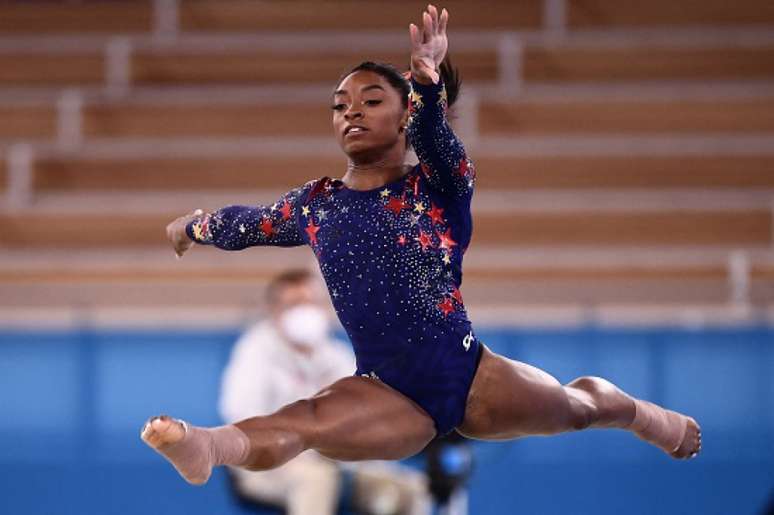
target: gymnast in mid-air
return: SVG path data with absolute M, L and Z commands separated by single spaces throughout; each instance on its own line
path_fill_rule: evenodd
M 390 65 L 364 62 L 341 78 L 332 95 L 333 130 L 349 162 L 342 179 L 319 178 L 285 194 L 274 205 L 261 207 L 229 206 L 210 214 L 197 210 L 170 223 L 166 231 L 179 257 L 195 243 L 232 251 L 258 245 L 291 246 L 310 245 L 317 259 L 335 310 L 354 347 L 358 366 L 354 375 L 340 379 L 313 396 L 290 404 L 273 413 L 214 428 L 198 427 L 167 416 L 151 417 L 142 430 L 141 439 L 171 462 L 188 483 L 205 484 L 215 466 L 228 465 L 253 470 L 275 469 L 309 448 L 335 460 L 398 460 L 420 452 L 434 437 L 454 431 L 473 439 L 504 440 L 533 435 L 551 435 L 590 428 L 615 428 L 627 430 L 678 459 L 694 457 L 701 449 L 700 428 L 693 418 L 632 397 L 601 377 L 580 377 L 563 386 L 544 370 L 494 354 L 478 338 L 467 316 L 460 290 L 463 255 L 471 239 L 472 222 L 470 206 L 476 177 L 474 166 L 447 122 L 446 111 L 459 95 L 459 77 L 446 58 L 448 12 L 428 5 L 420 24 L 409 27 L 412 50 L 408 77 Z M 404 164 L 410 147 L 420 160 L 416 167 Z

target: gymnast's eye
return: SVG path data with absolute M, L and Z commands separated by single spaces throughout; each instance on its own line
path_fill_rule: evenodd
M 381 104 L 382 102 L 382 100 L 378 99 L 372 99 L 364 101 L 365 104 L 368 105 L 372 106 Z
M 345 104 L 341 103 L 337 104 L 335 104 L 331 106 L 331 109 L 335 111 L 340 111 L 344 109 L 345 109 Z

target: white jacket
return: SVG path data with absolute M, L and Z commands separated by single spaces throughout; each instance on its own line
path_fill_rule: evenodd
M 354 355 L 345 343 L 337 340 L 327 339 L 318 343 L 310 357 L 294 351 L 280 336 L 269 321 L 265 320 L 249 328 L 235 344 L 223 375 L 219 403 L 219 411 L 225 422 L 231 423 L 258 415 L 267 415 L 294 401 L 311 396 L 338 379 L 353 374 L 356 369 Z

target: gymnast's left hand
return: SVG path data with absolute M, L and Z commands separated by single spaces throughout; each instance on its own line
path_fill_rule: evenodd
M 438 83 L 440 78 L 439 67 L 447 52 L 448 42 L 446 31 L 449 15 L 447 10 L 443 9 L 440 14 L 434 5 L 429 4 L 423 15 L 421 29 L 412 23 L 409 28 L 412 46 L 411 63 L 411 72 L 414 79 L 423 84 Z

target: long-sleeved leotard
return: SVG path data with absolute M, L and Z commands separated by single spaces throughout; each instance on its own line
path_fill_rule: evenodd
M 476 368 L 479 345 L 466 314 L 459 289 L 462 279 L 462 256 L 471 239 L 472 225 L 470 206 L 475 180 L 474 168 L 446 120 L 446 94 L 443 85 L 423 85 L 412 81 L 408 136 L 420 163 L 403 177 L 377 189 L 365 191 L 348 189 L 339 179 L 320 178 L 286 194 L 273 206 L 259 207 L 229 206 L 188 225 L 187 232 L 193 240 L 228 250 L 237 250 L 256 245 L 310 245 L 318 260 L 336 312 L 353 345 L 360 374 L 379 379 L 408 396 L 427 411 L 434 420 L 439 433 L 447 433 L 462 421 L 467 394 Z

